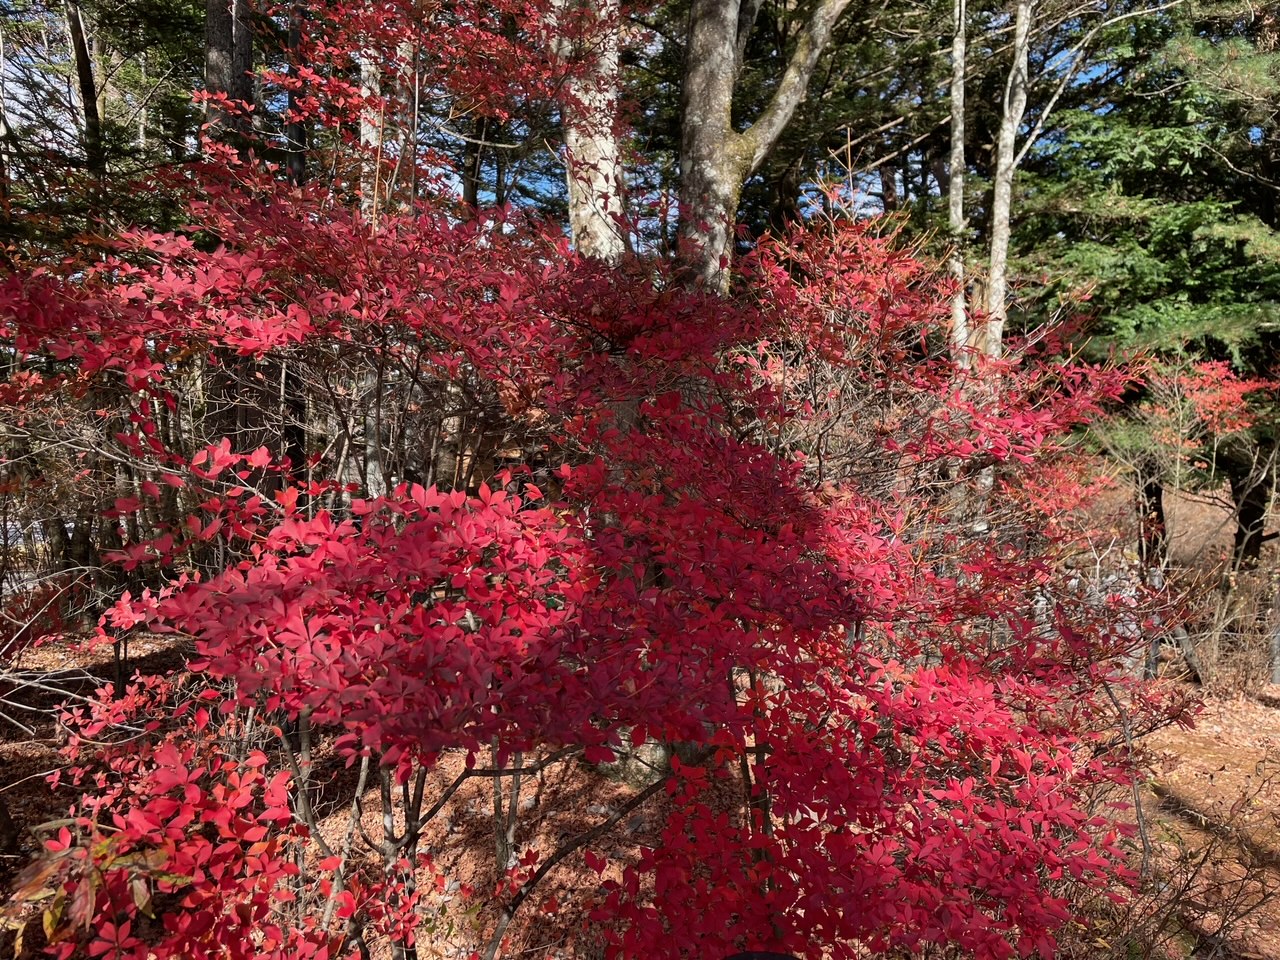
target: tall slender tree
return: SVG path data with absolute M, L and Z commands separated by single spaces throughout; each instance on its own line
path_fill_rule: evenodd
M 948 184 L 948 220 L 953 248 L 949 258 L 949 270 L 956 284 L 951 303 L 951 335 L 953 356 L 963 368 L 969 365 L 969 327 L 967 313 L 965 250 L 965 232 L 967 224 L 964 195 L 966 166 L 965 89 L 967 62 L 967 0 L 953 0 L 953 34 L 951 52 L 951 75 L 949 91 L 950 111 L 950 146 Z
M 989 219 L 989 260 L 986 284 L 986 321 L 980 332 L 979 345 L 982 352 L 997 357 L 1002 349 L 1004 328 L 1008 318 L 1009 290 L 1008 265 L 1014 176 L 1017 168 L 1017 138 L 1027 106 L 1029 79 L 1029 59 L 1036 0 L 1016 0 L 1014 7 L 1014 23 L 1010 66 L 1005 83 L 999 129 L 995 148 L 992 203 Z

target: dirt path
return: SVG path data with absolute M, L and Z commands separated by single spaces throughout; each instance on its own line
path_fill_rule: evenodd
M 1269 687 L 1256 699 L 1210 699 L 1192 731 L 1167 729 L 1148 742 L 1157 759 L 1145 805 L 1157 882 L 1176 903 L 1176 929 L 1169 931 L 1168 957 L 1233 957 L 1251 960 L 1280 960 L 1280 687 Z

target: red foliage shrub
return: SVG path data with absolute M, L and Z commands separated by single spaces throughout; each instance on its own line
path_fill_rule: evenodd
M 1120 393 L 1116 371 L 1016 356 L 967 374 L 937 354 L 945 312 L 929 270 L 865 227 L 837 224 L 764 247 L 742 267 L 749 288 L 726 300 L 673 286 L 659 264 L 633 262 L 615 270 L 573 258 L 560 232 L 499 212 L 458 222 L 443 204 L 367 222 L 352 210 L 231 161 L 234 182 L 205 169 L 184 234 L 124 233 L 111 256 L 9 274 L 0 285 L 0 334 L 29 364 L 0 387 L 0 404 L 33 417 L 50 397 L 81 405 L 88 425 L 74 442 L 116 491 L 100 510 L 118 525 L 112 560 L 136 582 L 102 618 L 101 638 L 139 626 L 192 640 L 194 696 L 152 680 L 72 721 L 83 800 L 19 890 L 19 899 L 53 893 L 44 921 L 55 956 L 314 957 L 359 955 L 379 935 L 408 957 L 421 924 L 418 837 L 445 798 L 422 795 L 443 754 L 491 752 L 501 775 L 525 753 L 601 761 L 649 740 L 680 746 L 661 781 L 673 804 L 659 842 L 586 897 L 622 956 L 713 956 L 756 945 L 843 958 L 944 944 L 978 957 L 1050 955 L 1076 892 L 1113 892 L 1128 878 L 1114 830 L 1087 808 L 1089 790 L 1131 776 L 1104 691 L 1132 637 L 1083 600 L 1058 563 L 1075 548 L 1051 514 L 1074 496 L 1065 437 Z M 308 736 L 406 799 L 369 867 L 319 835 L 309 799 Z M 551 867 L 572 855 L 605 869 L 587 834 L 550 851 L 521 850 L 500 891 L 504 926 Z M 372 17 L 322 21 L 310 57 L 380 45 L 389 58 L 403 36 Z M 415 37 L 455 48 L 449 82 L 481 86 L 492 70 L 456 33 Z M 346 98 L 337 70 L 309 77 L 312 118 Z M 550 96 L 536 63 L 517 95 Z M 732 812 L 706 798 L 728 784 L 743 798 Z M 978 496 L 972 479 L 990 469 L 995 489 Z M 510 3 L 512 16 L 540 18 L 533 6 Z

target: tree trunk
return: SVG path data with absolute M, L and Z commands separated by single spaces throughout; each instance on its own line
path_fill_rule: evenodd
M 1140 468 L 1136 482 L 1136 506 L 1139 518 L 1138 550 L 1140 563 L 1144 572 L 1165 567 L 1167 558 L 1167 536 L 1166 517 L 1163 502 L 1163 483 L 1157 471 L 1151 468 Z
M 100 178 L 105 172 L 105 151 L 98 93 L 94 77 L 93 64 L 89 49 L 80 8 L 77 0 L 66 0 L 65 8 L 84 123 L 84 142 L 87 166 L 91 174 Z
M 1163 501 L 1164 486 L 1158 470 L 1153 464 L 1139 464 L 1134 488 L 1135 506 L 1139 524 L 1137 548 L 1142 579 L 1145 586 L 1152 590 L 1164 589 L 1168 554 L 1166 516 Z M 1158 630 L 1147 645 L 1142 675 L 1147 679 L 1153 679 L 1157 674 L 1162 643 Z M 1183 649 L 1189 667 L 1198 674 L 1198 665 L 1185 630 L 1180 627 L 1174 633 Z
M 585 50 L 576 53 L 585 61 L 568 80 L 562 109 L 566 154 L 569 218 L 575 247 L 581 255 L 613 263 L 618 262 L 628 249 L 624 222 L 625 182 L 616 127 L 619 90 L 619 52 L 620 0 L 601 0 L 593 6 L 594 22 L 586 33 Z M 565 41 L 557 52 L 562 62 L 569 63 L 576 54 Z M 560 0 L 556 8 L 557 19 L 563 20 L 569 6 L 567 0 Z
M 1269 642 L 1270 667 L 1269 678 L 1269 683 L 1280 685 L 1280 625 L 1272 629 Z
M 7 227 L 11 224 L 12 218 L 9 181 L 10 177 L 10 167 L 8 159 L 10 128 L 7 116 L 7 92 L 5 78 L 8 72 L 8 59 L 3 31 L 0 29 L 0 223 Z
M 1244 477 L 1230 477 L 1231 491 L 1236 513 L 1236 523 L 1233 554 L 1233 571 L 1255 569 L 1259 564 L 1264 537 L 1265 522 L 1270 500 L 1271 486 L 1266 474 L 1253 472 Z
M 883 164 L 878 171 L 880 181 L 882 209 L 887 213 L 895 212 L 899 207 L 899 195 L 897 179 L 898 171 L 890 164 Z
M 253 44 L 251 10 L 251 0 L 234 0 L 232 8 L 233 29 L 232 66 L 232 80 L 229 91 L 231 98 L 246 104 L 254 104 L 253 59 Z
M 735 82 L 739 4 L 733 0 L 693 0 L 688 31 L 683 95 L 680 161 L 680 257 L 694 281 L 703 283 L 710 290 L 726 292 L 733 239 L 733 227 L 746 167 L 745 146 L 731 127 L 732 94 Z
M 483 156 L 482 150 L 487 139 L 488 119 L 483 116 L 476 116 L 472 126 L 472 136 L 464 145 L 463 160 L 461 173 L 462 183 L 462 198 L 466 217 L 473 215 L 479 204 Z
M 211 94 L 225 94 L 229 100 L 245 103 L 252 102 L 252 72 L 253 60 L 252 27 L 248 0 L 206 0 L 205 71 L 205 90 Z M 211 103 L 207 108 L 206 120 L 211 137 L 218 138 L 230 132 L 246 132 L 248 127 L 243 118 Z
M 361 185 L 361 211 L 367 222 L 376 226 L 378 212 L 382 154 L 382 113 L 373 114 L 367 103 L 361 111 L 360 120 L 360 142 L 363 149 Z M 362 97 L 377 102 L 381 94 L 381 68 L 376 54 L 371 51 L 367 51 L 359 57 L 360 88 Z
M 678 256 L 688 279 L 712 292 L 727 293 L 737 210 L 743 183 L 771 152 L 805 95 L 812 72 L 849 0 L 822 0 L 811 11 L 775 93 L 758 120 L 747 131 L 736 133 L 731 126 L 732 98 L 745 47 L 759 4 L 750 0 L 693 0 L 686 42 L 680 158 L 680 219 Z
M 92 513 L 81 512 L 77 515 L 68 545 L 68 560 L 71 567 L 78 570 L 84 570 L 96 567 L 97 560 L 93 537 L 94 526 Z
M 800 160 L 796 160 L 780 173 L 772 186 L 772 199 L 769 212 L 769 229 L 781 237 L 794 225 L 804 221 L 799 199 L 802 187 L 806 176 L 804 168 Z
M 290 117 L 286 130 L 288 153 L 287 168 L 290 182 L 296 186 L 302 185 L 307 180 L 306 164 L 308 145 L 308 132 L 306 123 L 297 115 L 300 91 L 291 88 L 288 95 L 288 110 Z M 287 42 L 290 58 L 290 73 L 296 77 L 302 67 L 301 54 L 303 11 L 301 4 L 295 4 L 290 11 Z
M 1006 82 L 1001 120 L 996 147 L 994 186 L 990 226 L 990 256 L 987 295 L 987 319 L 979 347 L 989 356 L 999 356 L 1002 351 L 1003 333 L 1008 314 L 1008 252 L 1010 243 L 1012 188 L 1017 162 L 1016 141 L 1027 103 L 1028 87 L 1030 33 L 1034 14 L 1034 0 L 1016 0 L 1012 56 L 1013 60 Z
M 19 842 L 19 831 L 16 824 L 13 820 L 6 801 L 4 795 L 0 792 L 0 855 L 9 856 L 17 854 Z
M 303 383 L 296 363 L 286 359 L 279 362 L 281 434 L 280 453 L 290 461 L 290 471 L 295 481 L 301 483 L 307 479 L 307 406 Z M 286 128 L 288 147 L 287 169 L 290 182 L 300 188 L 307 180 L 308 129 L 306 122 L 297 116 L 299 91 L 291 90 L 288 95 L 289 122 Z M 303 65 L 301 61 L 302 33 L 304 14 L 302 4 L 295 4 L 290 11 L 287 40 L 290 58 L 290 72 L 296 76 Z
M 234 16 L 230 0 L 207 0 L 206 10 L 205 65 L 204 81 L 206 94 L 224 93 L 229 96 L 233 83 L 234 37 Z M 229 123 L 222 111 L 211 104 L 208 108 L 207 122 L 213 127 Z
M 418 130 L 420 115 L 419 95 L 421 82 L 419 74 L 420 51 L 414 44 L 406 40 L 401 43 L 399 50 L 399 58 L 403 66 L 396 79 L 397 121 L 399 140 L 397 161 L 392 180 L 391 191 L 403 197 L 405 206 L 411 209 L 417 201 Z
M 950 166 L 947 183 L 949 225 L 953 247 L 948 263 L 949 270 L 957 286 L 951 302 L 952 327 L 951 334 L 952 355 L 957 364 L 966 369 L 970 366 L 969 349 L 969 335 L 965 286 L 964 235 L 966 224 L 964 205 L 964 188 L 966 167 L 965 132 L 965 73 L 967 61 L 967 0 L 953 0 L 953 35 L 950 91 Z
M 50 565 L 50 571 L 64 571 L 72 567 L 70 537 L 66 523 L 60 514 L 42 520 L 42 529 L 49 549 Z

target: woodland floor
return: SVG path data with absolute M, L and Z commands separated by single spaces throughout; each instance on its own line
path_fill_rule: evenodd
M 1146 740 L 1153 774 L 1141 794 L 1141 817 L 1149 851 L 1144 859 L 1136 842 L 1134 868 L 1147 867 L 1150 894 L 1130 907 L 1140 936 L 1130 935 L 1128 945 L 1102 939 L 1076 944 L 1064 956 L 1195 958 L 1280 960 L 1280 686 L 1255 687 L 1247 697 L 1225 692 L 1208 694 L 1194 730 L 1167 729 Z M 464 957 L 476 948 L 478 931 L 492 926 L 495 880 L 491 795 L 486 781 L 472 780 L 457 793 L 428 829 L 425 844 L 446 880 L 431 902 L 438 916 L 419 952 L 422 957 Z M 631 788 L 573 761 L 531 780 L 521 798 L 520 841 L 545 849 L 608 818 Z M 513 927 L 503 957 L 597 958 L 599 947 L 573 908 L 600 879 L 581 867 L 566 866 L 553 873 Z M 65 816 L 72 794 L 51 789 L 44 779 L 60 762 L 58 727 L 44 719 L 25 734 L 7 725 L 0 735 L 0 788 L 19 827 L 28 827 Z M 84 695 L 117 670 L 109 647 L 88 658 L 63 644 L 25 651 L 19 667 L 48 675 L 68 696 Z M 1175 562 L 1194 564 L 1230 543 L 1221 503 L 1199 501 L 1176 504 L 1169 517 Z M 663 813 L 659 801 L 624 819 L 595 849 L 623 860 L 654 841 Z M 334 796 L 321 829 L 334 841 L 345 831 L 355 774 L 319 755 L 318 778 Z M 184 651 L 159 638 L 131 640 L 128 669 L 155 674 L 184 668 Z M 37 848 L 29 835 L 19 856 L 0 861 L 0 891 Z M 376 790 L 365 795 L 363 823 L 375 838 L 381 829 Z M 462 757 L 446 757 L 436 775 L 441 790 L 462 767 Z M 52 706 L 60 695 L 38 690 L 32 706 Z M 552 896 L 564 906 L 554 916 L 541 909 Z M 1184 685 L 1174 661 L 1164 682 Z M 540 802 L 544 794 L 557 796 L 555 807 Z M 563 798 L 576 794 L 581 799 L 568 805 Z

